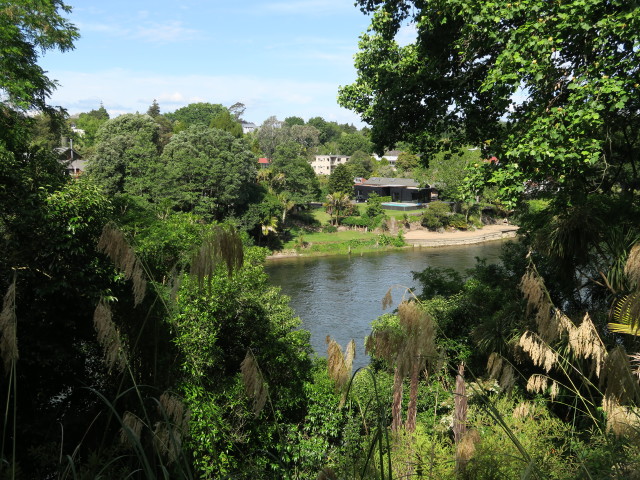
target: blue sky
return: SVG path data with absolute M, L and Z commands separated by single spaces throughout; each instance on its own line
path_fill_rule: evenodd
M 39 63 L 60 85 L 51 97 L 51 103 L 65 107 L 72 114 L 92 110 L 102 102 L 112 116 L 130 112 L 145 112 L 155 98 L 163 113 L 169 112 L 193 102 L 221 103 L 227 107 L 239 101 L 246 105 L 244 119 L 259 124 L 273 114 L 281 120 L 288 116 L 315 117 L 363 126 L 357 115 L 338 106 L 336 100 L 338 87 L 353 82 L 356 77 L 353 60 L 360 34 L 366 31 L 370 20 L 349 0 L 289 0 L 275 1 L 130 0 L 67 0 L 74 9 L 69 18 L 79 29 L 81 36 L 72 52 L 48 52 Z

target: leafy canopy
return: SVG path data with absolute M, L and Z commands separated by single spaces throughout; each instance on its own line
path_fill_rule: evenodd
M 629 190 L 638 184 L 636 160 L 639 148 L 640 73 L 637 68 L 640 58 L 640 14 L 634 2 L 590 0 L 555 1 L 537 0 L 508 1 L 453 0 L 407 1 L 360 0 L 362 11 L 374 13 L 369 31 L 361 37 L 360 50 L 355 59 L 358 77 L 355 83 L 340 88 L 339 103 L 359 113 L 364 121 L 372 125 L 371 136 L 378 150 L 402 140 L 411 141 L 423 153 L 461 148 L 464 144 L 481 146 L 485 158 L 495 154 L 501 165 L 482 165 L 479 174 L 498 186 L 502 195 L 514 201 L 521 194 L 524 180 L 552 183 L 573 198 L 597 189 L 607 192 L 620 188 Z M 396 41 L 397 32 L 409 22 L 416 26 L 415 42 L 402 46 Z

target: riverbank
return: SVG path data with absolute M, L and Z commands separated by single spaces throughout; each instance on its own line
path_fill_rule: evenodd
M 409 246 L 430 247 L 464 245 L 481 243 L 515 237 L 519 227 L 512 225 L 501 224 L 503 225 L 487 225 L 480 229 L 472 231 L 448 231 L 440 233 L 427 230 L 412 230 L 404 234 L 404 240 Z
M 487 225 L 480 229 L 469 231 L 455 231 L 435 232 L 420 229 L 407 231 L 403 236 L 407 247 L 420 247 L 430 248 L 448 246 L 469 245 L 499 240 L 516 237 L 518 226 L 504 225 Z M 335 249 L 331 251 L 320 251 L 289 249 L 276 252 L 266 258 L 271 259 L 299 257 L 354 254 L 372 251 L 380 251 L 397 249 L 403 247 L 379 246 L 368 248 L 351 248 Z

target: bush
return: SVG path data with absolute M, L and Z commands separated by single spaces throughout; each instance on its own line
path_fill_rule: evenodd
M 453 228 L 464 230 L 466 230 L 469 226 L 464 216 L 459 213 L 455 213 L 448 217 L 448 225 Z
M 430 210 L 425 210 L 422 217 L 421 224 L 424 227 L 434 231 L 445 226 L 441 220 L 435 213 Z
M 383 218 L 383 215 L 379 215 L 372 217 L 364 215 L 359 217 L 353 216 L 344 218 L 341 223 L 342 225 L 360 227 L 366 227 L 370 229 L 373 229 L 379 226 Z
M 322 231 L 325 233 L 333 233 L 337 232 L 337 227 L 332 225 L 327 225 L 322 228 Z

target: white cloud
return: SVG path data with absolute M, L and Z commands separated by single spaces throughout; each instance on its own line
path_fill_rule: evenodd
M 184 26 L 183 22 L 170 20 L 165 22 L 154 22 L 146 21 L 128 28 L 125 24 L 111 23 L 78 23 L 79 29 L 84 32 L 93 32 L 102 33 L 114 37 L 129 39 L 141 40 L 147 43 L 163 44 L 187 41 L 204 36 L 201 32 Z
M 282 119 L 294 115 L 306 118 L 321 116 L 328 120 L 361 125 L 356 114 L 339 107 L 336 102 L 337 86 L 332 79 L 310 80 L 291 80 L 284 78 L 273 78 L 267 79 L 256 76 L 238 75 L 234 76 L 216 75 L 152 75 L 120 69 L 113 69 L 95 73 L 82 73 L 70 71 L 60 71 L 55 73 L 62 86 L 53 94 L 51 103 L 65 107 L 72 114 L 92 110 L 102 102 L 111 115 L 146 111 L 155 98 L 164 112 L 169 112 L 191 103 L 198 102 L 220 103 L 227 106 L 239 101 L 247 105 L 246 118 L 258 124 L 273 114 Z
M 347 1 L 341 0 L 290 0 L 264 4 L 260 10 L 267 11 L 273 13 L 292 15 L 306 15 L 329 14 L 334 14 L 348 6 L 352 11 L 354 8 L 353 4 Z
M 156 43 L 163 44 L 191 40 L 199 36 L 199 31 L 184 27 L 182 22 L 175 21 L 164 23 L 149 23 L 137 27 L 134 34 L 135 38 L 141 39 L 149 43 Z

